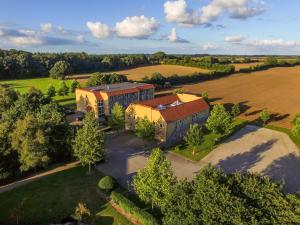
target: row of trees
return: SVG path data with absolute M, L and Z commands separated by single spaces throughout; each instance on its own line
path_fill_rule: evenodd
M 10 79 L 34 77 L 38 77 L 51 75 L 51 77 L 57 78 L 61 78 L 71 73 L 83 73 L 101 71 L 106 71 L 122 69 L 143 65 L 156 63 L 156 58 L 142 54 L 104 55 L 97 55 L 87 54 L 83 52 L 79 53 L 33 53 L 11 49 L 11 50 L 0 50 L 0 79 Z
M 172 171 L 171 165 L 160 149 L 157 148 L 152 151 L 145 168 L 137 172 L 137 174 L 133 179 L 133 186 L 135 191 L 141 200 L 155 208 L 161 211 L 162 219 L 162 223 L 166 225 L 181 224 L 181 225 L 188 224 L 249 224 L 296 224 L 300 223 L 300 197 L 290 194 L 286 195 L 283 191 L 281 186 L 275 183 L 270 179 L 255 174 L 243 173 L 225 174 L 219 169 L 208 167 L 200 170 L 199 174 L 191 181 L 183 180 L 177 180 Z
M 60 96 L 65 96 L 69 94 L 69 92 L 74 93 L 75 93 L 76 88 L 80 87 L 79 81 L 73 80 L 70 85 L 70 87 L 68 87 L 65 81 L 61 81 L 57 90 L 56 89 L 54 85 L 52 84 L 49 85 L 46 93 L 49 98 L 56 96 L 56 94 Z
M 0 88 L 0 167 L 0 182 L 19 177 L 20 175 L 30 171 L 34 171 L 46 167 L 50 163 L 63 161 L 71 158 L 71 141 L 72 133 L 61 107 L 40 91 L 32 88 L 28 93 L 20 94 L 11 89 Z

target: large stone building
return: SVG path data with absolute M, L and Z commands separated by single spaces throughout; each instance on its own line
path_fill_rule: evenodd
M 125 109 L 132 103 L 148 100 L 154 98 L 154 91 L 155 87 L 151 84 L 139 83 L 124 82 L 115 84 L 103 85 L 94 87 L 78 88 L 76 90 L 76 98 L 77 110 L 83 112 L 94 111 L 97 118 L 101 118 L 99 117 L 109 116 L 114 105 L 117 102 L 122 105 Z
M 182 139 L 190 125 L 191 124 L 197 123 L 201 125 L 205 123 L 209 115 L 209 106 L 203 98 L 190 94 L 175 94 L 144 101 L 137 103 L 133 103 L 125 110 L 125 124 L 127 130 L 135 130 L 136 121 L 140 118 L 147 117 L 151 122 L 155 123 L 155 138 L 160 141 L 169 144 L 182 140 Z

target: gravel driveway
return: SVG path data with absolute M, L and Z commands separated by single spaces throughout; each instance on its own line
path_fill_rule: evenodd
M 166 156 L 171 162 L 175 175 L 179 178 L 186 178 L 190 179 L 194 177 L 200 169 L 209 164 L 222 168 L 225 172 L 248 171 L 260 173 L 271 177 L 275 180 L 283 182 L 287 192 L 294 192 L 300 190 L 300 166 L 299 151 L 297 147 L 286 134 L 268 129 L 248 125 L 238 132 L 200 161 L 196 163 L 180 157 L 172 153 L 167 153 Z M 127 186 L 131 178 L 139 169 L 143 168 L 146 164 L 149 151 L 156 143 L 146 143 L 131 134 L 123 133 L 107 140 L 107 148 L 108 153 L 107 162 L 97 165 L 97 169 L 109 175 L 115 177 L 122 185 Z

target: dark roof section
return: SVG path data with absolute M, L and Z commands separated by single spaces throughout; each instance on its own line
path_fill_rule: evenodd
M 166 96 L 155 98 L 153 99 L 140 102 L 139 104 L 144 105 L 151 107 L 156 107 L 160 105 L 167 105 L 171 104 L 176 101 L 180 101 L 180 100 L 177 95 L 166 95 Z
M 111 84 L 96 86 L 83 88 L 86 90 L 95 92 L 96 91 L 100 91 L 108 93 L 110 92 L 114 92 L 131 89 L 148 89 L 153 88 L 155 87 L 151 84 L 140 83 L 132 82 L 124 82 L 120 83 Z

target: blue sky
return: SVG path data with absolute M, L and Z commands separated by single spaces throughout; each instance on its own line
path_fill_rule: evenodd
M 199 54 L 203 53 L 220 54 L 300 54 L 300 16 L 299 12 L 300 0 L 163 0 L 116 0 L 102 1 L 91 0 L 87 1 L 55 0 L 47 1 L 29 0 L 25 1 L 9 0 L 10 1 L 0 0 L 1 13 L 0 18 L 0 48 L 8 49 L 13 48 L 34 51 L 53 52 L 76 51 L 85 51 L 89 53 L 150 53 L 161 50 L 170 53 Z

